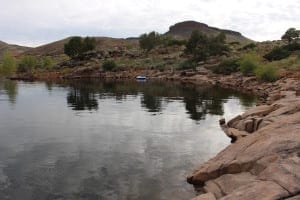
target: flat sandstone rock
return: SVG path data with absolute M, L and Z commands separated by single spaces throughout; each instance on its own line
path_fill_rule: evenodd
M 263 199 L 269 200 L 276 199 L 285 199 L 295 197 L 300 194 L 300 111 L 299 107 L 300 103 L 300 99 L 296 97 L 292 98 L 289 92 L 286 92 L 286 99 L 281 99 L 271 105 L 261 106 L 251 109 L 228 123 L 226 128 L 222 127 L 225 132 L 227 131 L 227 135 L 234 134 L 238 135 L 236 142 L 230 145 L 216 156 L 203 164 L 189 176 L 187 178 L 188 182 L 197 186 L 202 186 L 204 191 L 212 194 L 217 199 L 244 199 L 242 200 Z M 246 131 L 241 131 L 235 128 L 244 121 L 247 126 Z M 254 131 L 255 132 L 247 134 L 247 130 Z M 258 127 L 252 130 L 252 125 Z M 259 123 L 254 120 L 259 119 Z M 252 119 L 253 123 L 249 120 Z

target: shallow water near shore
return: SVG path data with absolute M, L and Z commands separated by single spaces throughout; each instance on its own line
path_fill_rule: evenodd
M 231 142 L 225 135 L 217 124 L 219 119 L 225 117 L 227 120 L 244 111 L 255 104 L 255 97 L 243 94 L 226 89 L 204 86 L 191 86 L 174 83 L 162 82 L 111 82 L 89 81 L 34 82 L 30 83 L 0 80 L 0 199 L 28 200 L 59 199 L 153 199 L 188 199 L 194 196 L 193 186 L 186 184 L 185 176 L 199 164 L 214 156 Z

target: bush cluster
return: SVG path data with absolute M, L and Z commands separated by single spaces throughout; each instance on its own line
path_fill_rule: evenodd
M 153 32 L 142 34 L 139 38 L 139 42 L 140 48 L 148 52 L 160 44 L 161 38 L 160 34 L 154 31 L 151 31 Z
M 139 38 L 139 44 L 140 48 L 148 52 L 156 47 L 161 45 L 166 47 L 169 46 L 173 46 L 178 45 L 176 46 L 181 46 L 186 44 L 186 40 L 178 39 L 175 38 L 171 36 L 162 35 L 154 31 L 151 31 L 153 32 L 142 34 Z
M 54 62 L 52 58 L 50 57 L 45 57 L 39 58 L 35 56 L 32 56 L 29 55 L 21 57 L 20 61 L 18 62 L 17 71 L 22 73 L 31 72 L 41 69 L 43 70 L 47 69 L 51 69 L 54 65 Z
M 225 44 L 226 36 L 224 33 L 221 33 L 215 37 L 208 37 L 204 34 L 196 30 L 192 32 L 191 36 L 187 42 L 185 52 L 187 55 L 191 55 L 193 60 L 196 61 L 203 61 L 207 59 L 207 58 L 211 56 L 222 55 L 226 54 L 229 50 L 229 47 Z
M 254 53 L 250 53 L 243 55 L 240 59 L 239 65 L 240 63 L 239 69 L 243 74 L 244 75 L 252 75 L 254 74 L 256 69 L 258 68 L 260 60 L 258 56 Z
M 230 58 L 228 59 L 227 59 L 223 61 L 218 65 L 216 66 L 212 69 L 214 73 L 219 74 L 223 74 L 228 75 L 232 73 L 240 71 L 239 70 L 239 59 L 235 58 Z
M 16 61 L 14 57 L 8 52 L 6 52 L 3 57 L 2 62 L 2 64 L 0 66 L 0 73 L 5 75 L 9 75 L 15 72 L 16 70 Z
M 23 56 L 20 61 L 18 65 L 18 72 L 30 72 L 34 71 L 35 68 L 36 70 L 38 63 L 38 59 L 34 56 Z
M 271 82 L 276 81 L 279 77 L 278 69 L 273 65 L 271 64 L 263 64 L 263 63 L 258 55 L 253 52 L 241 56 L 240 58 L 230 58 L 222 62 L 217 66 L 213 68 L 213 72 L 219 74 L 225 74 L 227 75 L 236 72 L 240 71 L 245 75 L 254 75 L 259 79 L 263 81 Z
M 105 71 L 110 71 L 114 70 L 117 66 L 115 62 L 112 60 L 108 60 L 104 61 L 102 65 L 102 69 Z
M 268 60 L 269 61 L 279 60 L 289 57 L 291 54 L 291 52 L 286 49 L 282 47 L 275 47 L 273 50 L 265 55 L 264 54 L 264 58 Z
M 77 37 L 72 37 L 64 46 L 64 53 L 73 59 L 82 59 L 83 55 L 83 54 L 96 48 L 96 39 L 92 37 L 87 37 L 83 39 L 83 38 L 76 36 Z
M 46 69 L 50 69 L 54 66 L 54 62 L 51 57 L 43 57 L 37 58 L 39 57 L 29 55 L 23 56 L 17 61 L 16 60 L 8 51 L 7 53 L 5 53 L 3 58 L 1 62 L 3 63 L 0 66 L 0 73 L 2 74 L 9 75 L 16 72 L 16 71 L 21 73 L 32 72 L 35 70 L 39 70 L 40 69 L 44 70 Z
M 281 38 L 281 39 L 286 40 L 287 40 L 289 44 L 294 40 L 299 38 L 300 36 L 300 31 L 295 29 L 296 28 L 289 28 Z
M 282 46 L 273 48 L 270 52 L 265 55 L 264 54 L 264 58 L 268 60 L 268 61 L 272 61 L 279 60 L 289 57 L 294 51 L 296 51 L 300 50 L 300 44 L 295 42 L 287 45 Z
M 195 69 L 197 67 L 197 63 L 194 61 L 189 59 L 187 60 L 186 60 L 179 64 L 179 69 L 184 70 L 191 69 Z
M 254 43 L 249 43 L 251 44 L 248 44 L 242 47 L 241 50 L 252 50 L 258 46 Z
M 186 45 L 187 41 L 183 39 L 177 39 L 173 37 L 169 36 L 161 36 L 161 44 L 165 46 L 181 46 Z
M 257 68 L 255 72 L 256 76 L 257 77 L 261 80 L 269 82 L 273 82 L 277 80 L 279 77 L 278 71 L 277 68 L 269 64 L 267 65 L 263 65 L 258 68 Z

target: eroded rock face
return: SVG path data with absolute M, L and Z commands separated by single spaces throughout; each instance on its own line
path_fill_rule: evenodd
M 217 199 L 246 199 L 282 199 L 296 197 L 300 192 L 300 98 L 292 90 L 279 93 L 282 98 L 269 105 L 258 106 L 247 111 L 243 114 L 231 120 L 226 124 L 223 122 L 221 126 L 225 133 L 232 138 L 234 143 L 229 146 L 221 152 L 215 157 L 203 164 L 187 178 L 188 182 L 202 188 L 205 193 L 212 194 Z M 203 196 L 203 193 L 199 198 Z

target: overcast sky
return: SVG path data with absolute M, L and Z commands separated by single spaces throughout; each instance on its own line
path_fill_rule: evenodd
M 69 36 L 74 35 L 79 35 L 84 36 L 88 35 L 97 36 L 126 37 L 137 36 L 142 33 L 154 30 L 163 33 L 167 31 L 169 26 L 177 22 L 188 20 L 193 20 L 205 23 L 211 26 L 239 31 L 245 36 L 258 41 L 279 39 L 282 34 L 290 27 L 300 28 L 300 0 L 84 0 L 0 0 L 1 11 L 0 14 L 0 40 L 11 43 L 30 46 L 35 46 L 43 44 Z

